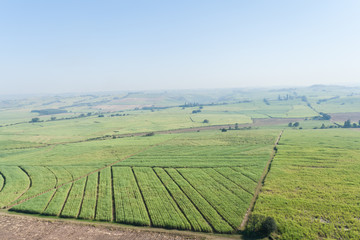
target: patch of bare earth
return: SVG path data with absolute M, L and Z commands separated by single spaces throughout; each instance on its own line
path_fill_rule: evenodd
M 360 112 L 350 112 L 346 113 L 331 113 L 331 120 L 335 121 L 336 122 L 343 122 L 349 119 L 353 122 L 358 122 L 359 119 L 360 121 Z
M 86 224 L 82 224 L 70 222 L 51 220 L 15 215 L 0 214 L 0 239 L 19 239 L 58 240 L 62 239 L 71 240 L 79 239 L 90 240 L 113 240 L 118 239 L 135 240 L 172 240 L 195 239 L 202 239 L 197 237 L 180 234 L 175 234 L 164 232 L 146 231 L 135 229 L 106 226 Z

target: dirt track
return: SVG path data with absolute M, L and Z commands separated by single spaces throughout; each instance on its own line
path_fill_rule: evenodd
M 54 220 L 51 220 L 15 215 L 0 214 L 0 240 L 11 239 L 18 240 L 22 239 L 53 240 L 76 240 L 80 239 L 93 240 L 113 240 L 118 239 L 135 240 L 172 240 L 195 239 L 202 239 L 199 237 L 189 236 L 181 234 L 163 232 L 147 231 L 129 228 L 123 228 L 107 226 L 84 224 Z

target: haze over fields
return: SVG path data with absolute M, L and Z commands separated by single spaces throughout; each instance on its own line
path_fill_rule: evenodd
M 27 1 L 2 1 L 0 8 L 0 27 L 1 31 L 0 44 L 0 94 L 84 92 L 123 90 L 230 88 L 269 86 L 306 86 L 316 84 L 357 84 L 360 76 L 360 49 L 358 44 L 360 40 L 360 2 L 355 0 L 341 1 L 239 1 L 231 0 L 165 1 L 161 0 L 149 1 L 140 0 L 136 1 Z
M 360 140 L 360 46 L 360 2 L 355 0 L 283 1 L 192 0 L 176 1 L 155 0 L 115 1 L 43 1 L 7 0 L 0 3 L 0 238 L 57 239 L 273 239 L 281 240 L 308 239 L 360 239 Z

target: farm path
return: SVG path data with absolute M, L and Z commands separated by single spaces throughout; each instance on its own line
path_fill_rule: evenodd
M 269 160 L 267 163 L 262 175 L 255 190 L 255 192 L 248 209 L 241 224 L 238 229 L 240 230 L 244 230 L 247 223 L 256 203 L 257 198 L 261 191 L 261 189 L 264 184 L 266 177 L 270 170 L 271 164 L 277 152 L 277 148 L 276 148 L 280 140 L 284 130 L 282 130 L 279 135 L 275 142 L 274 146 L 273 151 Z

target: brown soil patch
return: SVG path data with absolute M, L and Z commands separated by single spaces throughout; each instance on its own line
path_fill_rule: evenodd
M 21 239 L 58 240 L 62 239 L 71 240 L 80 239 L 93 240 L 97 239 L 110 240 L 121 239 L 132 240 L 136 239 L 153 240 L 172 240 L 195 239 L 202 239 L 204 238 L 189 235 L 163 232 L 147 231 L 136 229 L 96 225 L 92 225 L 89 223 L 80 223 L 68 222 L 57 220 L 51 220 L 15 215 L 0 214 L 0 239 Z
M 337 122 L 343 122 L 349 119 L 353 122 L 358 122 L 359 119 L 360 121 L 360 112 L 349 112 L 347 113 L 331 113 L 331 120 Z

